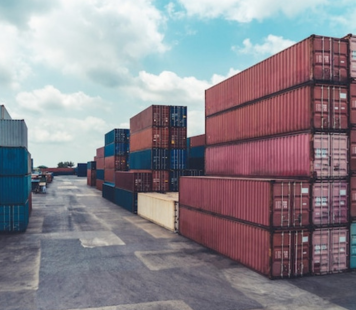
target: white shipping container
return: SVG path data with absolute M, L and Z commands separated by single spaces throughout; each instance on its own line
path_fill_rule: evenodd
M 28 148 L 28 134 L 27 127 L 24 120 L 15 120 L 9 119 L 11 120 L 0 119 L 0 146 L 5 147 L 23 147 Z
M 137 212 L 138 215 L 165 228 L 174 232 L 177 232 L 178 228 L 178 193 L 174 192 L 164 194 L 158 193 L 138 193 Z
M 9 120 L 11 120 L 11 117 L 6 109 L 4 105 L 0 105 L 0 120 L 4 119 Z

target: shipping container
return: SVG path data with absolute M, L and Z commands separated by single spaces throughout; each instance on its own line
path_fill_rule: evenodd
M 187 127 L 187 107 L 185 106 L 170 106 L 170 126 L 173 127 Z
M 203 134 L 199 135 L 193 136 L 189 138 L 190 140 L 188 141 L 190 141 L 188 145 L 191 147 L 204 146 L 205 146 L 205 142 L 206 136 L 205 134 Z
M 169 147 L 171 148 L 186 149 L 187 147 L 187 128 L 185 127 L 172 127 L 170 128 L 170 132 Z
M 185 176 L 186 170 L 171 170 L 169 173 L 169 191 L 172 192 L 178 192 L 179 190 L 179 179 L 181 176 Z
M 349 140 L 350 138 L 350 170 L 351 174 L 356 174 L 356 128 L 352 128 L 350 131 Z
M 164 194 L 158 193 L 138 193 L 137 214 L 142 217 L 156 224 L 174 232 L 177 232 L 178 228 L 178 210 L 179 206 L 178 201 L 178 193 L 168 193 Z
M 123 189 L 119 188 L 115 188 L 115 204 L 135 214 L 137 213 L 137 193 Z
M 0 175 L 23 175 L 31 173 L 31 155 L 26 148 L 22 147 L 0 147 Z
M 356 81 L 351 81 L 349 87 L 349 94 L 350 116 L 350 125 L 354 127 L 356 127 Z
M 152 170 L 152 191 L 155 192 L 169 192 L 169 171 L 161 170 Z
M 310 261 L 310 230 L 304 230 L 270 231 L 257 226 L 247 224 L 234 220 L 188 208 L 180 203 L 179 208 L 179 233 L 188 238 L 236 261 L 262 274 L 271 278 L 288 278 L 306 275 L 310 273 L 309 265 Z
M 129 152 L 129 147 L 130 147 L 129 143 L 124 143 L 118 142 L 120 143 L 112 143 L 105 146 L 104 153 L 105 157 L 108 157 L 116 155 L 120 156 L 127 155 Z
M 104 181 L 106 182 L 115 183 L 115 171 L 112 167 L 112 169 L 106 168 L 104 171 Z
M 320 226 L 327 225 L 327 226 L 344 224 L 348 223 L 349 204 L 348 203 L 348 181 L 340 181 L 334 180 L 330 182 L 317 182 L 313 184 L 313 194 L 312 221 L 314 225 Z
M 356 176 L 352 176 L 350 179 L 350 216 L 352 220 L 356 220 Z
M 170 169 L 173 170 L 182 170 L 187 168 L 186 161 L 187 163 L 187 151 L 184 149 L 171 149 L 170 152 Z
M 44 173 L 52 173 L 53 176 L 64 175 L 74 175 L 75 173 L 75 169 L 73 168 L 44 168 L 46 169 L 41 169 L 41 172 Z
M 31 181 L 31 174 L 20 176 L 0 176 L 0 205 L 13 204 L 25 204 L 28 199 L 29 194 L 32 188 Z
M 96 170 L 94 170 L 88 169 L 87 172 L 87 185 L 90 186 L 96 186 Z
M 313 134 L 304 133 L 270 138 L 261 140 L 207 147 L 205 153 L 205 171 L 207 175 L 243 176 L 268 177 L 305 177 L 328 178 L 343 178 L 348 176 L 348 138 L 346 134 L 329 134 L 323 133 Z
M 205 115 L 210 116 L 214 114 L 228 109 L 278 92 L 307 82 L 336 83 L 346 84 L 348 80 L 348 40 L 313 35 L 243 71 L 233 76 L 210 88 L 205 91 Z
M 205 146 L 198 146 L 194 147 L 190 147 L 188 150 L 188 154 L 189 158 L 204 158 L 205 154 Z
M 27 127 L 24 120 L 8 120 L 0 119 L 0 146 L 7 147 L 23 147 L 28 148 L 28 132 Z
M 129 141 L 130 134 L 130 130 L 128 129 L 124 129 L 116 128 L 118 129 L 114 129 L 109 132 L 105 134 L 105 146 L 114 143 L 123 143 L 127 144 Z
M 169 127 L 170 123 L 170 110 L 169 106 L 163 105 L 152 105 L 131 118 L 130 119 L 130 135 L 131 135 L 148 127 Z
M 148 149 L 144 150 L 130 153 L 129 162 L 129 169 L 150 170 L 169 170 L 169 154 L 168 149 Z
M 86 177 L 87 175 L 87 164 L 85 163 L 78 163 L 77 166 L 77 176 L 80 177 Z
M 356 36 L 350 35 L 348 35 L 349 45 L 349 54 L 350 64 L 349 62 L 350 70 L 350 76 L 352 79 L 356 79 Z
M 204 171 L 203 170 L 195 169 L 187 169 L 185 170 L 184 171 L 184 175 L 187 176 L 202 176 L 204 175 Z
M 12 119 L 10 115 L 6 109 L 4 105 L 0 105 L 0 120 L 4 119 L 5 120 L 10 120 Z
M 96 170 L 96 161 L 90 161 L 88 162 L 87 163 L 87 170 Z
M 313 247 L 312 254 L 312 273 L 316 275 L 335 273 L 346 271 L 348 268 L 348 249 L 349 245 L 348 243 L 349 237 L 348 239 L 349 230 L 345 227 L 335 227 L 331 228 L 318 229 L 312 232 L 312 243 Z
M 152 192 L 152 171 L 115 171 L 115 187 L 118 188 L 125 189 L 132 192 Z
M 350 268 L 352 269 L 356 269 L 356 224 L 354 221 L 350 226 Z
M 168 148 L 170 144 L 169 127 L 150 127 L 141 131 L 131 134 L 130 141 L 130 152 L 134 152 L 146 149 L 153 148 L 164 148 L 164 149 Z
M 101 158 L 105 157 L 104 151 L 105 149 L 104 145 L 103 147 L 97 148 L 96 151 L 96 156 L 97 158 Z
M 113 203 L 115 203 L 115 184 L 113 183 L 108 182 L 104 182 L 102 186 L 102 197 L 108 200 Z
M 105 169 L 105 162 L 106 158 L 104 157 L 97 157 L 96 162 L 96 168 L 97 170 L 101 170 Z
M 29 199 L 25 203 L 21 204 L 16 204 L 0 205 L 0 232 L 25 232 L 27 228 L 29 221 Z
M 188 157 L 187 164 L 187 168 L 190 170 L 197 170 L 202 171 L 202 176 L 204 173 L 205 165 L 205 161 L 204 157 L 192 158 Z
M 309 181 L 295 180 L 269 180 L 247 179 L 216 177 L 180 177 L 179 200 L 180 204 L 193 208 L 238 219 L 251 224 L 263 226 L 266 228 L 296 228 L 309 227 L 310 223 L 310 206 L 311 186 Z
M 101 191 L 102 191 L 104 180 L 101 180 L 97 179 L 96 182 L 96 189 L 97 189 Z
M 102 169 L 98 169 L 97 172 L 97 176 L 96 174 L 97 180 L 104 180 L 104 170 Z
M 296 88 L 247 105 L 240 105 L 235 109 L 206 118 L 206 144 L 210 145 L 248 139 L 309 130 L 344 130 L 348 129 L 348 88 L 345 86 L 329 85 L 308 85 Z

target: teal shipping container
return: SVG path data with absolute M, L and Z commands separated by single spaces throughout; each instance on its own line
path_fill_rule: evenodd
M 115 188 L 115 204 L 131 212 L 136 214 L 137 212 L 137 193 L 126 190 L 119 188 Z
M 3 176 L 26 175 L 31 173 L 31 156 L 27 149 L 23 147 L 0 147 L 0 175 Z
M 13 205 L 20 204 L 25 204 L 31 191 L 31 174 L 27 175 L 19 176 L 0 176 L 0 205 L 5 205 L 9 204 Z
M 107 145 L 113 143 L 119 143 L 117 142 L 124 143 L 128 143 L 130 134 L 130 130 L 128 129 L 121 129 L 117 128 L 119 129 L 114 129 L 109 132 L 105 134 L 105 145 Z
M 352 269 L 356 269 L 356 222 L 352 223 L 351 222 L 350 229 L 350 268 Z
M 99 180 L 104 180 L 104 170 L 102 169 L 97 169 L 96 171 L 97 175 L 96 173 L 96 178 Z
M 27 200 L 26 203 L 17 205 L 0 205 L 0 232 L 22 232 L 26 231 L 29 221 L 29 200 Z
M 110 201 L 111 202 L 115 203 L 115 183 L 105 182 L 102 187 L 102 197 Z

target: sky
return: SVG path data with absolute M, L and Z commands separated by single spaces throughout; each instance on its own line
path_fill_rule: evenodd
M 24 119 L 28 128 L 29 150 L 36 166 L 57 167 L 58 162 L 71 161 L 77 164 L 94 160 L 97 148 L 104 146 L 104 134 L 115 128 L 129 128 L 130 119 L 152 104 L 188 106 L 188 137 L 204 133 L 204 102 L 205 90 L 227 78 L 314 34 L 335 37 L 342 37 L 350 33 L 356 33 L 356 2 L 352 0 L 302 0 L 296 1 L 274 0 L 134 0 L 0 0 L 0 105 L 4 105 L 13 119 Z

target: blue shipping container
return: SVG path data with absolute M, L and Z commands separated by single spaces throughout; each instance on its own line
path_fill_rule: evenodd
M 171 149 L 170 154 L 170 169 L 177 170 L 181 170 L 186 169 L 187 154 L 186 150 L 180 149 Z
M 174 171 L 170 171 L 169 184 L 169 190 L 172 192 L 178 192 L 179 190 L 179 177 L 186 175 L 184 170 L 176 170 Z
M 0 147 L 0 175 L 23 175 L 31 173 L 31 156 L 27 149 L 23 147 Z
M 142 151 L 134 152 L 130 153 L 129 161 L 129 165 L 130 169 L 157 170 L 168 170 L 169 163 L 168 160 L 168 156 L 169 154 L 167 149 L 148 149 Z
M 204 158 L 205 152 L 205 146 L 196 146 L 198 147 L 193 147 L 189 148 L 189 158 Z
M 170 106 L 170 126 L 173 127 L 187 127 L 187 107 L 185 106 Z
M 356 269 L 356 223 L 351 223 L 350 228 L 350 268 L 352 269 Z
M 27 200 L 25 204 L 15 205 L 0 205 L 0 232 L 24 232 L 27 228 L 29 220 L 29 201 Z
M 201 170 L 204 174 L 205 164 L 204 158 L 188 158 L 187 164 L 187 168 L 193 170 Z
M 117 142 L 123 143 L 127 143 L 129 139 L 129 135 L 130 131 L 129 129 L 114 129 L 109 132 L 105 134 L 105 145 L 107 145 L 113 143 L 119 143 Z
M 129 152 L 129 145 L 128 143 L 124 143 L 118 142 L 120 143 L 113 143 L 109 144 L 104 147 L 104 156 L 106 157 L 110 157 L 115 155 L 122 156 L 127 155 Z
M 96 162 L 94 161 L 91 161 L 87 162 L 87 170 L 96 170 Z
M 111 202 L 115 203 L 115 183 L 105 182 L 102 187 L 102 197 L 110 201 Z
M 28 199 L 32 187 L 31 182 L 31 174 L 27 175 L 21 176 L 0 176 L 0 205 L 15 204 L 24 204 Z
M 136 214 L 137 212 L 137 193 L 126 190 L 125 189 L 115 188 L 115 204 L 131 212 Z
M 96 178 L 99 180 L 104 180 L 104 170 L 100 169 L 96 171 Z
M 86 177 L 87 175 L 87 164 L 83 163 L 78 163 L 77 166 L 77 176 L 80 177 Z

